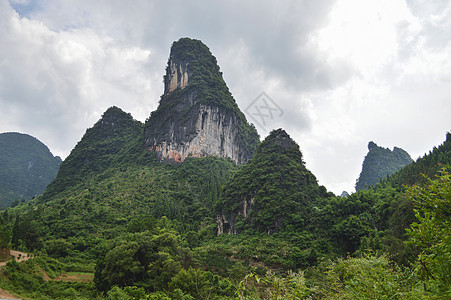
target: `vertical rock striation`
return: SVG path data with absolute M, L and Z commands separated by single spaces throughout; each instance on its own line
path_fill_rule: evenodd
M 173 44 L 164 78 L 164 92 L 160 100 L 159 107 L 152 113 L 145 126 L 145 143 L 149 150 L 156 152 L 158 159 L 168 161 L 181 162 L 189 156 L 199 157 L 210 156 L 217 156 L 231 159 L 237 163 L 245 163 L 254 155 L 259 141 L 258 135 L 254 127 L 248 124 L 244 115 L 239 109 L 223 79 L 215 58 L 201 41 L 183 38 Z

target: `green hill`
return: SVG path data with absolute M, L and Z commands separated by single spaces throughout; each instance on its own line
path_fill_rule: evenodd
M 61 160 L 59 157 L 54 157 L 50 151 L 44 144 L 34 137 L 24 134 L 23 133 L 0 133 L 0 208 L 7 207 L 16 200 L 28 200 L 41 194 L 49 183 L 54 179 L 58 171 Z
M 239 233 L 248 227 L 269 233 L 277 232 L 282 228 L 290 225 L 295 228 L 303 228 L 302 220 L 308 214 L 308 210 L 315 204 L 316 198 L 327 196 L 325 188 L 318 185 L 315 176 L 305 167 L 299 147 L 284 130 L 280 129 L 271 132 L 258 148 L 255 156 L 243 169 L 239 170 L 225 186 L 221 195 L 218 207 L 223 225 L 219 232 Z
M 406 166 L 387 178 L 387 180 L 383 180 L 383 185 L 388 184 L 399 187 L 405 185 L 410 186 L 416 184 L 423 184 L 428 183 L 424 176 L 425 175 L 434 178 L 444 166 L 451 165 L 451 132 L 446 133 L 445 141 L 440 145 L 435 147 L 422 157 L 418 158 L 415 162 Z
M 221 186 L 237 167 L 233 162 L 215 157 L 189 158 L 181 165 L 161 163 L 156 159 L 155 154 L 144 147 L 143 124 L 135 120 L 128 114 L 116 107 L 112 107 L 105 112 L 102 117 L 92 128 L 88 129 L 83 137 L 63 163 L 57 177 L 49 186 L 45 193 L 34 203 L 36 211 L 38 207 L 46 212 L 38 216 L 50 224 L 47 235 L 64 238 L 94 234 L 100 236 L 109 235 L 113 232 L 119 232 L 134 218 L 141 216 L 165 217 L 189 224 L 193 229 L 198 229 L 200 222 L 205 219 L 214 220 L 213 203 L 218 197 Z
M 239 111 L 232 98 L 208 98 L 208 89 L 222 97 L 225 91 L 216 68 L 204 67 L 216 64 L 205 45 L 195 40 L 183 39 L 174 43 L 172 56 L 184 58 L 173 64 L 169 61 L 164 93 L 157 111 L 143 124 L 117 107 L 110 107 L 85 134 L 61 166 L 57 176 L 42 195 L 0 212 L 0 247 L 16 249 L 36 255 L 24 263 L 13 261 L 0 269 L 0 288 L 12 291 L 22 298 L 57 299 L 420 299 L 447 297 L 450 293 L 449 266 L 451 230 L 449 220 L 451 177 L 449 173 L 451 134 L 447 134 L 446 141 L 423 157 L 382 180 L 374 186 L 344 197 L 337 197 L 318 184 L 315 176 L 306 167 L 299 147 L 283 129 L 273 130 L 259 146 L 256 134 L 243 133 L 239 124 L 244 124 L 251 133 L 255 131 L 250 124 L 224 121 Z M 224 145 L 226 140 L 216 128 L 229 128 L 235 137 L 249 138 L 241 156 L 215 154 L 208 145 Z M 206 146 L 203 152 L 185 152 L 187 144 Z M 164 160 L 161 155 L 175 152 L 181 155 L 179 160 Z M 185 133 L 183 124 L 196 124 L 196 134 Z M 232 145 L 240 145 L 239 139 L 231 138 Z M 191 91 L 193 98 L 186 97 L 185 91 Z M 200 106 L 186 104 L 191 99 Z M 425 179 L 420 173 L 428 174 L 432 179 Z M 380 148 L 371 144 L 370 152 Z M 194 108 L 194 113 L 182 114 Z

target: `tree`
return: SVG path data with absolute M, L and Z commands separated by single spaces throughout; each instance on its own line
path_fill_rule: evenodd
M 232 297 L 235 292 L 235 288 L 228 279 L 224 279 L 217 275 L 213 275 L 211 272 L 190 268 L 187 270 L 182 269 L 177 275 L 173 277 L 169 287 L 174 290 L 180 289 L 185 294 L 189 294 L 195 299 L 214 299 L 219 296 L 227 296 Z
M 413 223 L 408 231 L 410 238 L 408 242 L 419 248 L 419 253 L 417 261 L 420 275 L 423 280 L 429 284 L 429 289 L 432 293 L 451 296 L 451 224 L 450 220 L 451 216 L 451 176 L 446 169 L 443 169 L 440 175 L 434 180 L 427 178 L 429 185 L 425 186 L 414 186 L 407 191 L 406 198 L 413 202 L 415 215 L 418 221 Z
M 327 284 L 321 287 L 320 294 L 323 294 L 321 298 L 332 299 L 421 299 L 425 299 L 422 288 L 416 284 L 416 278 L 410 274 L 409 270 L 403 270 L 395 264 L 391 265 L 389 260 L 384 256 L 379 257 L 371 256 L 356 258 L 340 259 L 334 262 L 328 267 L 327 276 Z
M 9 249 L 8 251 L 9 245 L 10 235 L 5 226 L 0 225 L 0 260 L 5 259 L 9 257 Z
M 25 247 L 29 250 L 33 250 L 39 248 L 41 245 L 40 237 L 38 232 L 40 228 L 40 224 L 36 221 L 31 219 L 29 216 L 24 218 L 17 216 L 14 223 L 12 230 L 11 239 L 11 243 L 14 248 L 18 248 Z
M 149 291 L 156 291 L 166 289 L 173 276 L 179 272 L 182 267 L 188 267 L 190 254 L 188 250 L 181 247 L 181 238 L 172 230 L 162 229 L 159 233 L 153 234 L 149 231 L 130 234 L 111 249 L 98 262 L 96 267 L 95 278 L 96 287 L 102 291 L 107 291 L 114 286 L 123 287 L 135 285 L 139 285 L 144 287 Z

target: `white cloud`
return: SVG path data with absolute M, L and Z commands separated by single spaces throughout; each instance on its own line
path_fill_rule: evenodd
M 44 141 L 55 153 L 64 157 L 80 138 L 86 129 L 92 125 L 109 106 L 117 105 L 130 112 L 143 122 L 153 107 L 149 98 L 158 98 L 157 94 L 152 94 L 151 79 L 155 74 L 146 68 L 152 51 L 131 45 L 127 46 L 118 44 L 110 37 L 100 36 L 89 28 L 53 31 L 40 22 L 21 17 L 3 2 L 0 35 L 2 42 L 0 49 L 0 102 L 3 108 L 0 112 L 0 124 L 2 131 L 20 130 L 36 136 Z

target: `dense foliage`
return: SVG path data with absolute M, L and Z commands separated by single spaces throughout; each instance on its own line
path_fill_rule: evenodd
M 255 156 L 244 168 L 237 172 L 234 176 L 225 186 L 218 205 L 218 212 L 226 217 L 227 225 L 231 226 L 230 231 L 235 233 L 240 232 L 248 228 L 252 228 L 262 232 L 273 233 L 289 225 L 292 230 L 300 230 L 305 229 L 307 216 L 311 215 L 311 209 L 316 203 L 318 197 L 328 197 L 325 188 L 318 185 L 315 176 L 305 167 L 299 147 L 284 130 L 279 129 L 271 132 L 259 147 Z
M 313 175 L 305 168 L 299 148 L 282 130 L 273 132 L 261 145 L 255 158 L 241 169 L 228 160 L 216 158 L 190 158 L 180 165 L 160 163 L 131 135 L 101 167 L 103 172 L 88 171 L 90 165 L 97 169 L 100 163 L 88 165 L 84 170 L 72 169 L 73 173 L 88 172 L 77 182 L 64 181 L 64 189 L 5 210 L 0 214 L 0 226 L 7 234 L 2 240 L 14 248 L 34 252 L 36 257 L 24 263 L 10 263 L 1 270 L 0 287 L 30 298 L 186 299 L 276 298 L 295 299 L 319 298 L 324 299 L 385 298 L 418 299 L 449 295 L 449 199 L 450 176 L 446 171 L 436 179 L 421 181 L 419 186 L 406 189 L 389 180 L 400 175 L 394 175 L 373 189 L 361 191 L 344 198 L 334 196 L 318 185 Z M 285 219 L 271 235 L 252 220 L 239 235 L 216 235 L 216 208 L 234 205 L 222 201 L 232 185 L 264 186 L 268 192 L 285 182 L 284 189 L 299 188 L 304 201 L 300 208 L 293 206 L 291 215 L 280 210 Z M 281 190 L 262 199 L 283 203 L 290 195 Z M 60 281 L 67 272 L 75 278 L 90 276 L 95 280 Z M 274 214 L 275 202 L 268 206 L 262 205 L 258 213 Z M 430 154 L 436 156 L 447 149 L 446 142 Z M 266 184 L 264 174 L 276 174 Z M 246 179 L 244 173 L 259 169 Z M 100 134 L 96 141 L 102 143 Z M 241 180 L 247 184 L 236 185 Z
M 61 192 L 70 186 L 79 183 L 90 176 L 97 175 L 107 169 L 115 160 L 118 153 L 129 150 L 132 142 L 142 137 L 142 123 L 133 119 L 131 115 L 124 112 L 120 109 L 116 107 L 111 107 L 104 113 L 102 117 L 93 127 L 88 129 L 81 140 L 75 147 L 70 154 L 61 165 L 57 178 L 49 186 L 44 195 L 44 199 L 48 199 L 55 193 Z
M 0 247 L 24 251 L 28 259 L 24 262 L 10 261 L 0 269 L 0 288 L 10 291 L 23 298 L 56 299 L 444 299 L 450 298 L 450 190 L 451 134 L 447 133 L 446 142 L 424 157 L 386 178 L 374 187 L 343 197 L 337 197 L 318 184 L 315 177 L 305 166 L 299 146 L 281 129 L 273 131 L 260 145 L 254 158 L 242 167 L 231 161 L 216 157 L 188 158 L 181 164 L 169 164 L 157 161 L 154 153 L 145 148 L 143 130 L 145 126 L 114 106 L 87 132 L 62 165 L 57 177 L 42 196 L 0 211 Z
M 0 133 L 0 208 L 7 207 L 15 201 L 15 205 L 19 200 L 28 200 L 41 194 L 49 183 L 56 177 L 61 160 L 59 157 L 54 157 L 46 146 L 36 138 L 25 134 L 15 133 Z
M 180 63 L 186 64 L 189 76 L 189 85 L 184 89 L 184 93 L 188 94 L 193 91 L 197 99 L 197 103 L 205 105 L 218 107 L 227 113 L 228 111 L 242 115 L 228 88 L 224 80 L 216 59 L 211 53 L 208 47 L 199 40 L 187 38 L 182 38 L 172 44 L 169 60 L 177 64 Z M 167 71 L 170 67 L 168 62 Z M 169 74 L 168 70 L 165 74 Z
M 451 132 L 447 132 L 445 141 L 440 146 L 435 147 L 422 157 L 417 159 L 417 160 L 414 164 L 410 164 L 400 170 L 385 180 L 382 180 L 381 185 L 383 186 L 390 185 L 398 187 L 402 187 L 404 185 L 425 184 L 429 181 L 423 175 L 430 177 L 434 177 L 442 169 L 443 165 L 451 165 Z
M 362 170 L 356 183 L 355 187 L 357 191 L 363 190 L 376 185 L 382 179 L 394 173 L 412 162 L 412 160 L 409 154 L 401 148 L 394 147 L 393 152 L 387 148 L 378 147 L 374 142 L 369 142 L 368 147 L 369 151 L 365 158 L 362 166 Z
M 424 281 L 428 282 L 428 289 L 435 294 L 445 294 L 451 297 L 451 192 L 451 175 L 444 169 L 438 179 L 434 180 L 428 178 L 428 185 L 425 187 L 415 186 L 410 189 L 406 196 L 415 206 L 414 210 L 417 221 L 413 223 L 408 231 L 410 238 L 408 243 L 418 247 L 419 251 L 417 262 L 420 275 Z

